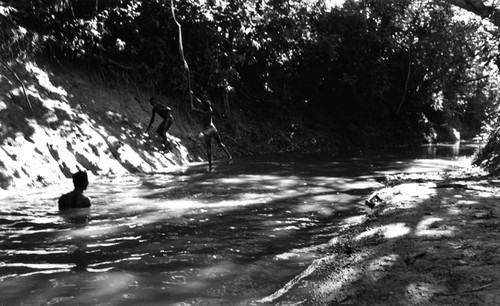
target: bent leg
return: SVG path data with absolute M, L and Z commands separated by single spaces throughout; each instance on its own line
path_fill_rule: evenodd
M 218 133 L 214 133 L 214 137 L 216 141 L 219 146 L 225 153 L 228 157 L 230 159 L 232 159 L 232 157 L 225 145 L 222 142 L 219 134 Z
M 166 150 L 168 150 L 170 146 L 169 145 L 167 137 L 167 132 L 172 124 L 172 121 L 170 120 L 164 120 L 159 126 L 156 132 L 159 134 L 163 141 L 164 146 Z
M 166 120 L 163 120 L 159 125 L 157 129 L 156 128 L 156 132 L 160 137 L 164 138 L 164 136 L 166 133 L 165 126 L 166 128 L 166 122 L 167 124 Z

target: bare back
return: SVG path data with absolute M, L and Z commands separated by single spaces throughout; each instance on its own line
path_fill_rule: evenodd
M 73 191 L 63 195 L 59 198 L 58 202 L 58 206 L 60 210 L 68 209 L 73 208 L 86 208 L 91 206 L 90 200 L 86 197 L 80 192 L 76 190 L 73 190 Z

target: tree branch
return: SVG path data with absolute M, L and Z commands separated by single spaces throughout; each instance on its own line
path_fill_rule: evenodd
M 6 63 L 1 60 L 0 59 L 0 64 L 2 64 L 16 79 L 20 84 L 22 87 L 24 96 L 27 103 L 31 111 L 33 111 L 32 105 L 28 97 L 24 83 L 22 81 L 17 75 Z

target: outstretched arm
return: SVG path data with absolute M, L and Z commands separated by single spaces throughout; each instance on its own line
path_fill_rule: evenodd
M 150 128 L 152 124 L 153 123 L 155 118 L 155 113 L 156 115 L 154 108 L 152 111 L 152 115 L 149 123 L 147 128 L 145 132 L 147 132 Z
M 191 111 L 192 111 L 204 114 L 206 112 L 194 106 L 193 101 L 193 99 L 197 101 L 200 105 L 202 102 L 198 97 L 197 98 L 191 90 L 190 92 L 190 107 Z

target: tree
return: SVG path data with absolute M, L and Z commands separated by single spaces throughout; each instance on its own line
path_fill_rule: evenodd
M 498 5 L 497 5 L 495 1 L 492 4 L 488 5 L 485 3 L 491 1 L 473 0 L 445 0 L 452 4 L 475 14 L 483 18 L 488 19 L 497 26 L 500 26 L 500 9 Z
M 241 100 L 249 104 L 247 109 L 266 109 L 266 123 L 276 119 L 285 120 L 287 114 L 301 114 L 313 124 L 347 130 L 359 130 L 361 126 L 375 132 L 373 138 L 389 135 L 390 141 L 413 139 L 419 141 L 436 126 L 457 122 L 458 118 L 471 118 L 472 110 L 478 115 L 492 97 L 484 87 L 488 63 L 496 61 L 498 52 L 492 44 L 491 34 L 476 23 L 457 20 L 450 1 L 370 0 L 360 1 L 348 0 L 343 7 L 331 9 L 324 5 L 324 1 L 274 0 L 232 0 L 214 1 L 176 0 L 175 14 L 182 27 L 184 54 L 190 68 L 190 85 L 217 98 L 213 101 L 218 104 L 226 91 L 234 89 Z M 172 17 L 170 0 L 137 1 L 131 0 L 74 1 L 27 0 L 15 3 L 18 22 L 44 40 L 40 44 L 49 55 L 106 67 L 108 73 L 127 73 L 157 89 L 180 95 L 186 92 L 187 77 L 179 52 L 178 28 Z M 467 1 L 468 5 L 479 5 L 481 1 Z

